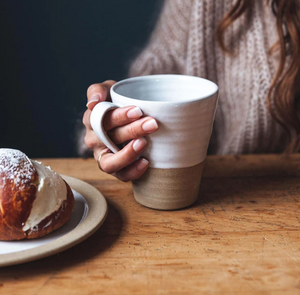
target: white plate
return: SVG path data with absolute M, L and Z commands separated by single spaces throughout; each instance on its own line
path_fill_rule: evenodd
M 59 229 L 41 238 L 29 240 L 13 241 L 0 241 L 0 267 L 17 264 L 35 260 L 52 255 L 67 249 L 79 243 L 87 238 L 97 230 L 104 221 L 107 215 L 107 204 L 105 199 L 99 191 L 87 183 L 72 177 L 62 175 L 62 176 L 72 189 L 75 197 L 75 206 L 70 220 Z

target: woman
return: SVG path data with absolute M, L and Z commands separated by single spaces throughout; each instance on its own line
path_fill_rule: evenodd
M 272 152 L 295 152 L 299 151 L 300 125 L 299 113 L 297 108 L 300 89 L 300 0 L 222 0 L 166 0 L 158 22 L 147 46 L 132 65 L 129 76 L 169 73 L 192 75 L 206 78 L 218 84 L 220 91 L 220 97 L 209 152 L 216 154 L 261 153 Z M 130 142 L 118 154 L 111 154 L 95 135 L 89 123 L 90 112 L 97 103 L 109 99 L 109 89 L 116 82 L 108 81 L 103 83 L 91 85 L 87 92 L 88 100 L 87 109 L 82 120 L 86 128 L 85 144 L 93 150 L 100 169 L 115 176 L 124 181 L 136 179 L 146 171 L 148 164 L 146 159 L 135 160 L 145 147 L 147 142 L 144 136 L 157 130 L 158 125 L 154 118 L 144 117 L 139 109 L 133 107 L 121 108 L 110 112 L 105 119 L 105 128 L 116 143 Z

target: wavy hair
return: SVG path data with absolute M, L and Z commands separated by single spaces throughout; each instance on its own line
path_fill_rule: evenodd
M 279 62 L 277 70 L 269 89 L 266 101 L 269 111 L 272 116 L 287 132 L 289 140 L 286 150 L 289 153 L 299 151 L 300 145 L 300 119 L 299 115 L 300 85 L 300 0 L 263 0 L 268 2 L 276 18 L 276 25 L 278 36 L 278 42 L 270 49 L 269 54 L 272 54 L 275 50 L 279 50 Z M 247 11 L 250 11 L 253 4 L 253 0 L 237 0 L 231 9 L 222 19 L 217 28 L 217 40 L 222 50 L 229 54 L 233 53 L 224 43 L 223 37 L 227 28 L 242 15 Z

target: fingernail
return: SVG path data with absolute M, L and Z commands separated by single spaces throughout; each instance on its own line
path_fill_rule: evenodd
M 144 138 L 140 138 L 136 140 L 135 140 L 133 144 L 133 148 L 135 152 L 139 152 L 140 151 L 146 146 L 147 142 L 148 141 Z
M 89 104 L 96 102 L 100 102 L 101 96 L 100 98 L 100 94 L 96 93 L 98 94 L 95 94 L 91 97 L 86 105 L 88 107 Z
M 136 168 L 140 171 L 143 170 L 148 166 L 149 162 L 149 161 L 143 158 L 141 161 L 140 160 Z
M 154 131 L 158 129 L 158 125 L 155 119 L 152 119 L 147 121 L 142 125 L 142 129 L 147 132 Z
M 143 114 L 140 108 L 139 107 L 135 107 L 131 109 L 127 112 L 127 117 L 129 118 L 133 118 L 132 119 L 141 117 Z

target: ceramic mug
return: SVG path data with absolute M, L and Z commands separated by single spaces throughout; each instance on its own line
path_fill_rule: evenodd
M 143 176 L 133 182 L 134 197 L 138 203 L 150 208 L 164 210 L 172 210 L 187 207 L 197 200 L 204 162 L 211 134 L 218 97 L 218 85 L 208 80 L 197 77 L 182 75 L 151 75 L 126 79 L 118 82 L 111 87 L 111 94 L 112 102 L 102 102 L 96 105 L 92 112 L 90 120 L 93 130 L 103 143 L 114 153 L 118 152 L 118 148 L 107 135 L 102 124 L 105 114 L 110 110 L 126 106 L 138 106 L 144 114 L 153 117 L 158 121 L 159 129 L 154 133 L 146 136 L 148 143 L 141 156 L 149 160 L 149 166 Z

